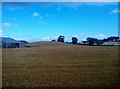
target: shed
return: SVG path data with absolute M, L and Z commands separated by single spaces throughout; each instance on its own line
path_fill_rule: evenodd
M 1 45 L 0 44 L 1 48 L 20 48 L 27 47 L 27 43 L 20 41 L 14 40 L 16 39 L 6 37 L 2 37 L 1 41 L 0 39 Z

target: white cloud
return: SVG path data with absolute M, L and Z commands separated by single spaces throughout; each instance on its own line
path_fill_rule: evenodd
M 106 38 L 107 37 L 103 34 L 99 34 L 95 36 L 95 38 L 102 39 Z
M 120 10 L 117 9 L 117 8 L 113 10 L 112 9 L 111 13 L 119 13 L 120 11 Z
M 45 22 L 44 23 L 42 16 L 40 16 L 38 12 L 34 12 L 33 15 L 33 17 L 38 17 L 38 23 L 44 24 L 48 24 Z
M 86 38 L 84 38 L 80 41 L 86 41 Z
M 13 5 L 13 6 L 12 5 L 6 6 L 7 9 L 11 11 L 20 10 L 24 9 L 24 7 L 22 7 L 19 5 L 18 7 L 17 5 L 15 6 Z M 16 7 L 17 6 L 17 7 Z
M 71 37 L 80 37 L 78 35 L 74 35 Z
M 34 12 L 33 15 L 33 17 L 38 17 L 37 20 L 38 18 L 38 23 L 45 24 L 46 24 L 43 20 L 42 16 L 39 16 L 41 15 L 37 12 Z M 48 16 L 48 15 L 47 14 L 47 16 Z
M 57 40 L 58 36 L 48 37 L 50 36 L 45 36 L 43 37 L 39 37 L 41 38 L 37 41 L 46 41 Z
M 10 28 L 12 25 L 11 24 L 6 22 L 7 23 L 3 23 L 3 26 L 6 28 Z
M 99 2 L 95 1 L 91 2 L 90 1 L 86 2 L 80 1 L 82 2 L 74 3 L 69 2 L 65 3 L 57 3 L 58 6 L 57 9 L 60 13 L 62 9 L 62 7 L 66 7 L 71 8 L 75 10 L 79 9 L 77 8 L 84 5 L 91 6 L 98 6 L 111 5 L 118 5 L 118 3 L 116 2 Z M 76 2 L 75 0 L 74 2 Z
M 34 39 L 32 35 L 30 35 L 24 34 L 26 35 L 15 36 L 14 39 L 19 40 L 24 40 L 30 42 L 36 41 L 35 38 Z
M 39 17 L 39 13 L 38 12 L 34 12 L 33 15 L 35 17 Z
M 50 37 L 42 37 L 41 40 L 44 41 L 50 41 L 51 40 Z
M 52 39 L 51 40 L 55 39 L 56 41 L 58 38 L 58 36 L 54 36 L 50 38 Z
M 103 34 L 97 34 L 99 35 L 94 35 L 82 36 L 79 37 L 81 41 L 86 41 L 86 38 L 90 37 L 94 38 L 101 39 L 107 38 L 107 36 Z
M 16 40 L 26 40 L 27 41 L 32 39 L 29 37 L 15 37 Z
M 38 23 L 43 24 L 47 24 L 47 23 L 41 20 L 39 20 Z
M 3 35 L 2 29 L 0 29 L 0 37 L 4 36 Z
M 6 22 L 7 23 L 3 23 L 3 27 L 5 28 L 18 27 L 19 25 L 18 24 L 14 24 Z

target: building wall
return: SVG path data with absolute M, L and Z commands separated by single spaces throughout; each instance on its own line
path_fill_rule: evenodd
M 23 48 L 28 46 L 27 45 L 26 43 L 19 43 L 19 48 Z
M 12 42 L 8 43 L 3 42 L 2 44 L 2 48 L 22 48 L 27 47 L 27 44 L 25 43 L 10 43 Z
M 104 42 L 103 45 L 120 45 L 120 42 Z

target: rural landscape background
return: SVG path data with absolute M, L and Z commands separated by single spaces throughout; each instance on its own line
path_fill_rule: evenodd
M 111 3 L 113 2 L 107 3 L 74 3 L 60 2 L 62 3 L 56 2 L 41 2 L 37 3 L 19 2 L 3 2 L 2 5 L 2 28 L 0 28 L 0 33 L 1 41 L 0 47 L 2 51 L 2 56 L 1 54 L 2 62 L 2 88 L 9 87 L 43 87 L 76 87 L 83 88 L 81 87 L 92 88 L 120 88 L 119 67 L 120 67 L 119 62 L 119 58 L 118 58 L 120 47 L 119 48 L 120 43 L 120 39 L 118 35 L 118 22 L 117 24 L 119 10 L 118 8 L 118 3 Z
M 119 74 L 118 67 L 119 69 L 118 58 L 118 47 L 114 46 L 83 46 L 60 43 L 42 42 L 44 43 L 34 43 L 41 46 L 39 47 L 25 48 L 3 49 L 3 87 L 115 87 L 119 87 Z

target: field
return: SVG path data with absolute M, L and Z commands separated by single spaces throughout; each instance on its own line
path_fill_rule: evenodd
M 118 82 L 119 84 L 118 69 L 119 68 L 118 61 L 118 48 L 114 46 L 89 46 L 71 45 L 60 43 L 40 42 L 42 43 L 34 43 L 29 45 L 34 45 L 34 47 L 26 48 L 5 49 L 3 49 L 3 57 L 2 61 L 3 65 L 3 87 L 119 87 Z

